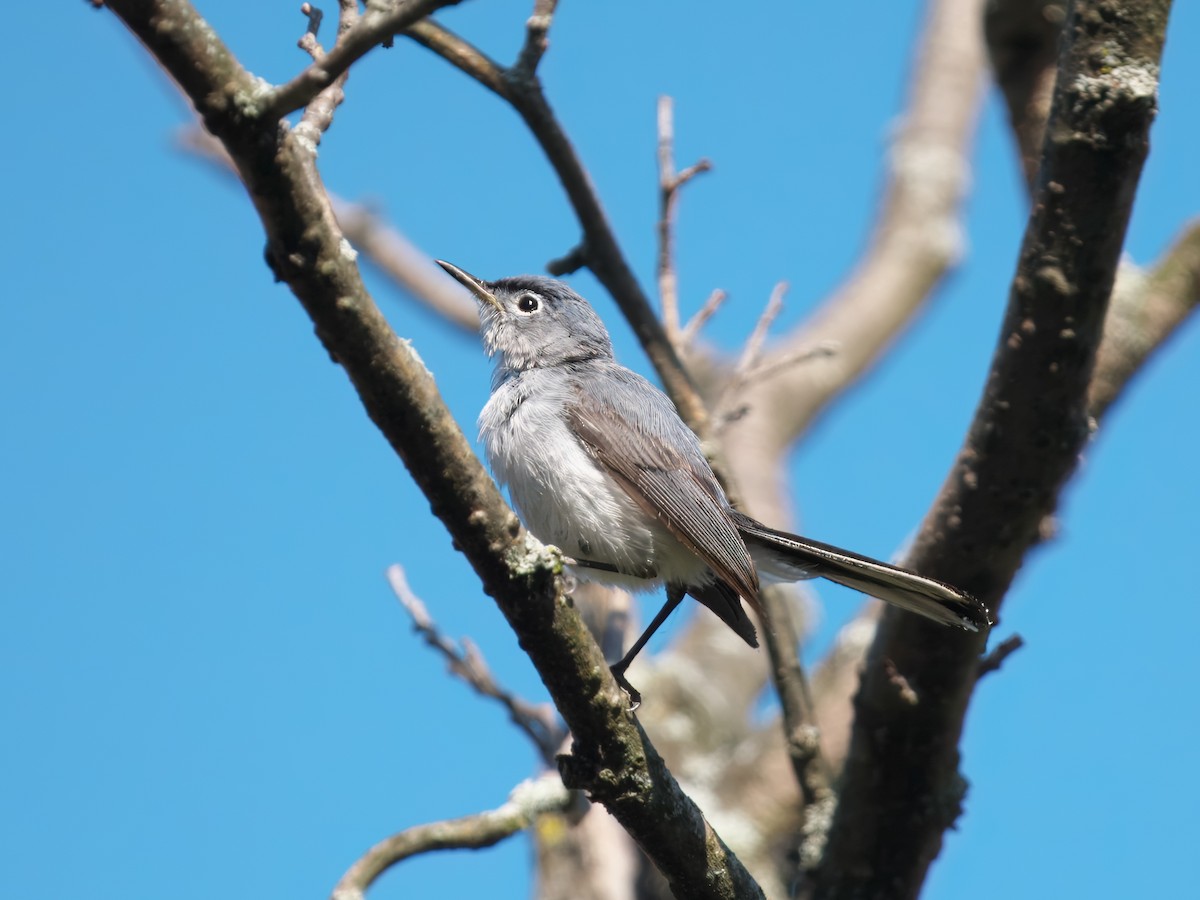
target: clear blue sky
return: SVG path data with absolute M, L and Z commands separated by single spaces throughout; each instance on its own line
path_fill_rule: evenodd
M 535 766 L 534 754 L 497 708 L 471 696 L 414 637 L 382 578 L 386 565 L 399 561 L 448 634 L 473 636 L 505 683 L 536 700 L 545 692 L 489 600 L 317 341 L 300 307 L 263 266 L 261 227 L 239 188 L 171 149 L 187 109 L 113 17 L 76 1 L 55 13 L 25 3 L 8 10 L 10 32 L 0 317 L 3 625 L 0 635 L 0 859 L 6 895 L 63 898 L 321 897 L 366 846 L 402 827 L 497 805 Z M 1013 589 L 997 639 L 1018 630 L 1029 644 L 979 690 L 966 729 L 963 770 L 972 783 L 965 814 L 931 874 L 928 898 L 1183 896 L 1193 890 L 1199 708 L 1191 688 L 1200 611 L 1192 572 L 1200 478 L 1194 465 L 1200 329 L 1193 321 L 1145 372 L 1087 453 L 1064 501 L 1061 536 L 1033 554 Z M 653 283 L 654 98 L 676 96 L 679 163 L 709 155 L 717 167 L 683 198 L 679 236 L 681 287 L 692 308 L 715 286 L 732 293 L 715 339 L 736 347 L 777 279 L 793 283 L 783 326 L 799 321 L 846 273 L 863 242 L 918 23 L 912 4 L 778 4 L 717 11 L 682 2 L 566 3 L 542 75 L 644 284 Z M 792 473 L 806 533 L 887 558 L 917 525 L 954 454 L 986 373 L 1025 216 L 1018 174 L 995 97 L 983 115 L 968 222 L 970 255 L 899 350 L 825 420 L 795 457 Z M 327 183 L 345 197 L 376 200 L 420 247 L 488 277 L 537 269 L 575 243 L 578 232 L 555 181 L 514 116 L 493 97 L 419 48 L 401 41 L 358 66 L 321 156 Z M 1195 85 L 1200 83 L 1200 11 L 1178 3 L 1168 45 L 1160 114 L 1127 248 L 1136 262 L 1150 262 L 1200 205 Z M 527 896 L 530 846 L 521 838 L 486 852 L 419 859 L 386 876 L 374 897 Z M 369 276 L 400 335 L 413 339 L 468 434 L 487 391 L 488 366 L 474 339 L 452 333 Z M 209 1 L 199 5 L 252 71 L 277 82 L 301 68 L 299 0 Z M 450 11 L 444 20 L 504 60 L 519 44 L 527 3 L 480 1 Z M 586 275 L 575 280 L 612 324 L 624 362 L 647 367 L 609 301 Z M 821 644 L 857 604 L 831 592 Z

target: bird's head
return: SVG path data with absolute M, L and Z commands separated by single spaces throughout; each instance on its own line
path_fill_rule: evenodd
M 613 354 L 610 338 L 604 324 L 589 303 L 564 283 L 548 277 L 527 275 L 506 278 L 490 282 L 482 280 L 449 263 L 439 260 L 438 264 L 474 296 L 480 307 L 480 328 L 484 346 L 490 357 L 499 354 L 501 367 L 519 371 L 599 358 L 611 358 Z

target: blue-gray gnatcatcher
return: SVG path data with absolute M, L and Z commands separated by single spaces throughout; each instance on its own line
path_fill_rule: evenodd
M 668 602 L 612 671 L 636 703 L 638 694 L 624 677 L 625 669 L 686 593 L 703 603 L 751 646 L 757 646 L 756 631 L 740 602 L 743 598 L 759 613 L 760 578 L 770 584 L 822 576 L 942 623 L 975 631 L 989 626 L 989 613 L 977 599 L 949 585 L 854 553 L 770 528 L 732 508 L 706 460 L 696 435 L 683 423 L 669 399 L 645 379 L 616 362 L 607 330 L 589 303 L 560 281 L 538 276 L 518 276 L 487 283 L 446 262 L 437 262 L 480 302 L 482 340 L 489 355 L 497 358 L 491 395 L 479 418 L 480 433 L 493 471 L 509 493 L 527 528 L 540 540 L 560 548 L 581 576 L 637 590 L 666 583 Z

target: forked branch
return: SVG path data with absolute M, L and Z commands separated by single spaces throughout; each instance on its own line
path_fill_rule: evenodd
M 405 33 L 504 99 L 521 116 L 559 178 L 583 231 L 583 240 L 569 255 L 571 266 L 557 265 L 559 273 L 585 263 L 616 301 L 643 346 L 666 391 L 689 426 L 700 435 L 708 433 L 708 412 L 625 258 L 585 168 L 549 104 L 530 61 L 541 57 L 525 51 L 511 68 L 502 66 L 458 35 L 427 19 L 414 25 Z M 535 33 L 537 42 L 545 40 L 550 12 L 538 6 L 526 33 Z
M 278 279 L 287 283 L 312 320 L 325 349 L 345 370 L 370 416 L 394 448 L 519 637 L 574 737 L 572 752 L 559 760 L 564 782 L 602 802 L 646 852 L 680 896 L 719 899 L 762 896 L 757 885 L 676 782 L 628 709 L 596 644 L 562 592 L 560 557 L 543 547 L 522 530 L 442 401 L 433 379 L 414 349 L 395 335 L 363 285 L 353 249 L 342 234 L 316 167 L 315 148 L 280 121 L 245 115 L 245 101 L 262 90 L 187 0 L 109 0 L 108 4 L 184 90 L 209 129 L 225 146 L 258 211 L 267 236 L 267 259 Z
M 496 700 L 508 711 L 510 718 L 529 738 L 547 765 L 553 766 L 566 734 L 549 705 L 535 706 L 505 689 L 496 681 L 478 648 L 465 638 L 458 645 L 440 631 L 424 603 L 411 589 L 402 567 L 393 564 L 387 571 L 388 580 L 393 592 L 412 620 L 414 628 L 427 644 L 445 659 L 451 672 L 483 696 Z
M 528 828 L 539 815 L 567 810 L 572 802 L 572 794 L 563 786 L 557 773 L 547 773 L 532 781 L 523 782 L 512 791 L 507 802 L 495 809 L 455 819 L 440 821 L 407 829 L 382 841 L 371 848 L 347 870 L 331 893 L 331 900 L 362 900 L 367 889 L 388 869 L 416 855 L 436 851 L 458 849 L 478 849 L 491 846 Z
M 913 569 L 971 590 L 995 612 L 1028 549 L 1039 540 L 1041 522 L 1051 513 L 1089 435 L 1088 390 L 1156 105 L 1157 80 L 1170 0 L 1132 0 L 1117 6 L 1104 0 L 1076 0 L 1063 42 L 1053 109 L 1043 151 L 1039 187 L 988 382 L 965 444 L 906 564 Z M 816 897 L 915 896 L 946 830 L 957 818 L 964 785 L 957 771 L 958 743 L 984 636 L 947 634 L 910 616 L 885 611 L 867 661 L 838 808 L 815 890 Z M 897 676 L 914 689 L 916 702 L 897 691 Z

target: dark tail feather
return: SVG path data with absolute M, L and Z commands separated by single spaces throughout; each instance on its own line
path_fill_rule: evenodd
M 938 622 L 972 631 L 986 630 L 991 624 L 990 614 L 984 605 L 974 597 L 947 584 L 855 553 L 770 528 L 740 513 L 733 513 L 734 521 L 745 540 L 761 576 L 768 580 L 791 581 L 815 577 L 822 577 L 880 599 Z
M 742 604 L 738 592 L 719 581 L 714 581 L 702 587 L 690 586 L 686 589 L 689 594 L 715 613 L 735 632 L 752 647 L 758 647 L 756 630 Z M 756 602 L 758 598 L 753 598 L 752 603 Z

